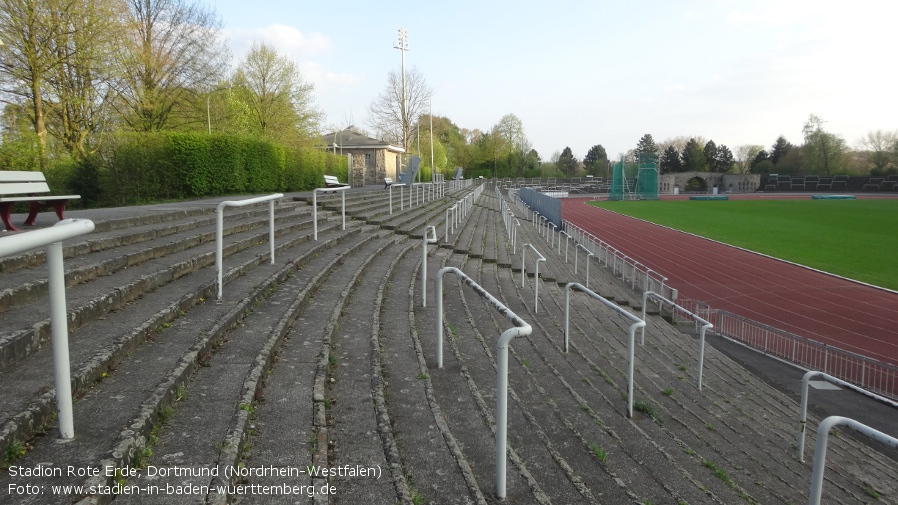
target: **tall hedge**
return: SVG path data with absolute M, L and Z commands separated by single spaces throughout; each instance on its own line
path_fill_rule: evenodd
M 323 173 L 346 174 L 346 159 L 313 147 L 288 147 L 269 141 L 235 135 L 173 132 L 139 133 L 128 132 L 115 135 L 101 153 L 99 167 L 100 192 L 99 203 L 107 205 L 135 204 L 168 199 L 177 199 L 234 194 L 249 194 L 308 190 L 323 185 Z

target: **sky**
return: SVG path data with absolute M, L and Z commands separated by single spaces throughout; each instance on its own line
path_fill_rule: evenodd
M 898 131 L 898 100 L 895 95 L 895 21 L 898 17 L 898 3 L 893 0 L 775 0 L 511 1 L 499 0 L 439 2 L 366 1 L 302 2 L 282 0 L 216 0 L 211 6 L 221 18 L 225 38 L 236 63 L 245 56 L 252 43 L 264 41 L 298 64 L 303 78 L 314 85 L 316 104 L 325 113 L 325 131 L 354 124 L 370 131 L 368 109 L 387 84 L 388 73 L 401 70 L 401 51 L 395 48 L 400 27 L 407 31 L 406 69 L 417 67 L 433 91 L 433 114 L 447 117 L 460 128 L 489 130 L 507 113 L 520 118 L 526 136 L 544 161 L 569 146 L 579 159 L 594 145 L 602 144 L 611 158 L 634 148 L 643 134 L 651 134 L 656 142 L 679 136 L 701 136 L 734 149 L 743 143 L 770 147 L 780 134 L 795 145 L 802 142 L 802 128 L 812 113 L 824 119 L 826 130 L 841 136 L 853 147 L 868 131 Z

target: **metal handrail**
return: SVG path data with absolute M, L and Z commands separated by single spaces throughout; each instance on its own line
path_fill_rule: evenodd
M 522 246 L 521 269 L 522 274 L 521 281 L 521 287 L 525 287 L 526 269 L 525 263 L 526 253 L 526 249 L 529 247 L 538 257 L 535 261 L 535 282 L 534 295 L 535 299 L 534 304 L 534 313 L 538 313 L 538 298 L 539 276 L 539 262 L 546 262 L 546 258 L 531 244 L 529 243 Z
M 635 332 L 636 328 L 643 328 L 646 323 L 633 314 L 627 311 L 618 305 L 604 298 L 581 284 L 572 282 L 565 285 L 565 319 L 564 328 L 565 352 L 568 351 L 569 336 L 570 302 L 570 291 L 575 288 L 580 290 L 622 315 L 634 323 L 628 327 L 628 390 L 627 396 L 628 404 L 628 418 L 632 418 L 633 402 L 634 374 L 635 348 Z
M 349 185 L 344 187 L 332 188 L 317 188 L 313 190 L 313 216 L 314 240 L 317 241 L 317 233 L 318 229 L 317 222 L 317 194 L 320 192 L 341 192 L 342 230 L 345 230 L 346 221 L 345 214 L 345 190 L 349 189 Z
M 54 382 L 58 414 L 58 423 L 60 438 L 67 439 L 74 438 L 74 431 L 68 334 L 68 330 L 62 241 L 92 232 L 96 226 L 91 220 L 81 219 L 66 219 L 58 222 L 51 227 L 7 236 L 0 238 L 0 258 L 16 254 L 40 247 L 46 247 L 51 329 L 51 344 L 53 352 Z
M 421 287 L 422 293 L 422 307 L 426 307 L 426 292 L 427 270 L 427 244 L 434 244 L 438 242 L 437 232 L 435 226 L 425 226 L 422 236 L 422 264 L 421 271 L 422 283 Z M 429 238 L 428 232 L 432 232 L 432 238 Z
M 643 292 L 642 303 L 642 318 L 646 321 L 646 308 L 649 297 L 653 298 L 662 303 L 672 306 L 672 310 L 678 310 L 683 314 L 692 318 L 698 323 L 702 324 L 700 329 L 699 348 L 697 379 L 697 387 L 700 391 L 702 388 L 703 364 L 705 348 L 705 339 L 706 331 L 714 327 L 714 325 L 705 319 L 689 311 L 683 307 L 657 293 L 650 291 Z M 644 345 L 645 332 L 643 327 L 640 344 Z
M 497 343 L 497 377 L 496 400 L 497 404 L 496 423 L 496 445 L 495 450 L 496 458 L 495 467 L 496 477 L 495 485 L 497 498 L 503 500 L 506 496 L 507 419 L 508 365 L 508 350 L 511 340 L 517 337 L 531 335 L 532 327 L 460 270 L 454 267 L 444 267 L 438 271 L 435 288 L 437 301 L 437 318 L 436 323 L 438 348 L 437 352 L 438 368 L 442 368 L 443 310 L 442 278 L 445 273 L 453 273 L 459 277 L 479 295 L 484 298 L 504 316 L 512 322 L 515 326 L 504 331 L 500 336 Z
M 819 505 L 821 500 L 829 431 L 836 426 L 845 426 L 868 437 L 888 445 L 894 448 L 898 448 L 898 440 L 882 432 L 849 418 L 837 416 L 830 416 L 823 420 L 818 427 L 809 499 L 809 505 Z
M 835 385 L 851 389 L 857 392 L 896 408 L 898 408 L 898 403 L 852 384 L 822 372 L 812 370 L 805 373 L 802 379 L 801 394 L 801 403 L 799 421 L 798 450 L 798 457 L 799 461 L 804 462 L 804 455 L 805 437 L 807 422 L 807 415 L 809 384 L 810 380 L 817 378 L 822 379 Z
M 399 197 L 400 205 L 400 211 L 404 210 L 403 196 L 405 184 L 403 183 L 394 183 L 389 186 L 389 214 L 392 215 L 393 213 L 393 206 L 392 191 L 394 186 L 395 186 L 400 188 L 400 199 Z
M 265 202 L 269 202 L 269 234 L 270 256 L 270 263 L 274 264 L 275 249 L 274 244 L 274 201 L 283 197 L 284 195 L 279 193 L 269 195 L 236 201 L 223 201 L 218 204 L 216 208 L 216 264 L 217 286 L 217 299 L 222 301 L 223 291 L 223 229 L 224 209 L 227 207 L 242 207 L 248 205 Z

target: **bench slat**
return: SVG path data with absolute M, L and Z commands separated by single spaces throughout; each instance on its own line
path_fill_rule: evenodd
M 45 182 L 46 180 L 44 174 L 38 171 L 0 171 L 0 183 L 9 182 Z
M 47 195 L 43 196 L 34 196 L 12 197 L 0 197 L 0 202 L 16 202 L 39 201 L 66 200 L 80 199 L 80 195 Z
M 51 192 L 46 182 L 18 182 L 6 183 L 0 182 L 0 195 L 26 194 L 35 193 L 46 193 Z

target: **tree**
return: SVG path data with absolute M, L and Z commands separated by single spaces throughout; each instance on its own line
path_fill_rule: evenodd
M 81 158 L 87 155 L 87 137 L 105 126 L 105 109 L 111 99 L 110 70 L 106 68 L 123 24 L 123 10 L 117 0 L 0 0 L 0 40 L 6 41 L 0 48 L 0 72 L 3 78 L 3 100 L 11 104 L 29 104 L 28 113 L 42 152 L 46 150 L 48 134 L 58 138 L 68 151 Z
M 122 4 L 115 0 L 71 0 L 77 15 L 71 17 L 66 23 L 67 28 L 57 36 L 57 49 L 58 60 L 48 87 L 52 98 L 48 111 L 48 132 L 59 139 L 66 150 L 78 159 L 83 160 L 96 151 L 100 142 L 97 134 L 109 129 L 111 107 L 115 96 L 112 64 L 115 52 L 122 34 L 126 12 Z
M 693 171 L 697 171 L 704 172 L 708 171 L 708 164 L 703 151 L 702 145 L 693 138 L 687 142 L 681 154 L 682 162 L 682 167 L 684 172 Z
M 585 156 L 583 160 L 587 173 L 594 176 L 599 176 L 603 173 L 608 161 L 606 150 L 602 145 L 598 144 L 591 147 Z
M 42 15 L 41 2 L 37 0 L 0 0 L 0 39 L 5 41 L 4 46 L 0 46 L 0 67 L 8 84 L 3 89 L 5 95 L 12 95 L 17 98 L 28 100 L 30 106 L 29 115 L 41 149 L 45 147 L 47 134 L 44 109 L 43 86 L 47 75 L 55 63 L 55 56 L 51 42 L 53 31 L 49 28 L 50 19 Z M 16 103 L 7 97 L 6 103 Z
M 658 149 L 653 139 L 651 134 L 645 134 L 639 141 L 636 148 L 635 153 L 635 161 L 639 163 L 640 156 L 643 154 L 657 154 Z
M 784 159 L 789 152 L 794 146 L 786 140 L 784 136 L 779 136 L 774 144 L 770 153 L 770 159 L 773 164 L 777 164 L 780 160 Z
M 746 174 L 750 173 L 753 162 L 756 156 L 763 151 L 763 147 L 759 145 L 748 144 L 744 144 L 737 147 L 735 151 L 735 160 L 738 165 L 737 168 L 738 173 L 742 174 Z
M 704 156 L 709 170 L 716 172 L 716 168 L 718 153 L 718 149 L 716 145 L 713 140 L 709 140 L 705 145 L 703 151 Z
M 322 114 L 314 107 L 313 86 L 303 80 L 296 64 L 286 57 L 278 55 L 274 48 L 264 43 L 254 43 L 246 57 L 240 63 L 234 78 L 234 84 L 241 91 L 240 95 L 247 105 L 250 117 L 251 132 L 261 136 L 292 144 L 303 143 L 318 132 Z
M 808 173 L 820 173 L 827 175 L 843 170 L 844 156 L 847 150 L 845 141 L 840 137 L 823 130 L 824 120 L 818 116 L 811 114 L 803 129 L 805 140 L 802 150 L 801 162 L 803 170 Z
M 683 166 L 680 159 L 680 154 L 673 145 L 669 145 L 662 153 L 659 165 L 660 173 L 664 174 L 669 173 L 675 173 L 683 171 Z
M 752 161 L 752 167 L 756 164 L 766 160 L 770 160 L 770 156 L 768 152 L 767 151 L 762 149 L 762 150 L 758 152 Z M 772 160 L 771 163 L 772 165 Z
M 735 162 L 733 155 L 729 148 L 725 145 L 722 144 L 717 147 L 717 155 L 714 161 L 712 171 L 720 173 L 726 173 L 732 168 Z
M 865 162 L 872 175 L 884 175 L 888 169 L 894 170 L 898 164 L 898 159 L 896 159 L 896 147 L 898 147 L 898 132 L 891 132 L 878 130 L 869 132 L 857 142 L 857 149 Z
M 221 23 L 214 13 L 199 3 L 192 3 L 188 0 L 127 0 L 131 18 L 128 24 L 128 35 L 122 40 L 118 55 L 119 71 L 123 77 L 119 89 L 118 110 L 127 126 L 137 131 L 152 131 L 175 128 L 192 122 L 199 123 L 200 118 L 189 112 L 200 109 L 195 106 L 201 91 L 208 89 L 210 85 L 221 81 L 230 56 L 221 36 Z
M 577 159 L 573 155 L 572 151 L 569 147 L 565 147 L 558 159 L 557 163 L 557 167 L 566 177 L 570 178 L 575 174 L 579 164 Z
M 379 137 L 390 142 L 399 144 L 408 150 L 412 144 L 412 138 L 411 119 L 422 116 L 430 107 L 431 91 L 422 74 L 413 66 L 406 74 L 406 106 L 403 108 L 402 99 L 403 95 L 401 75 L 395 71 L 390 71 L 386 86 L 370 106 L 369 124 Z

